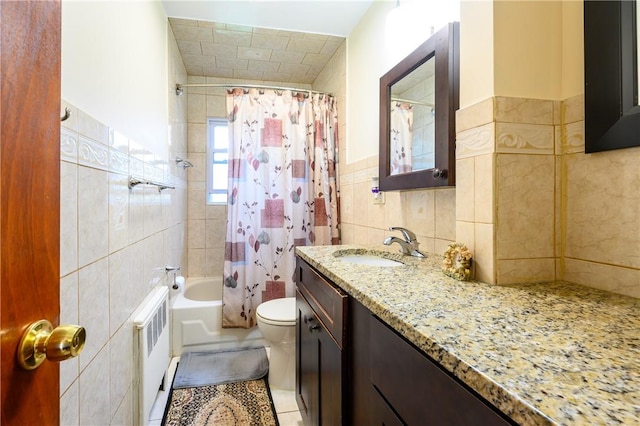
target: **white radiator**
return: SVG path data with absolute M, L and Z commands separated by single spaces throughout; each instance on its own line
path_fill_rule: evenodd
M 154 288 L 136 310 L 133 316 L 134 332 L 134 356 L 136 368 L 134 383 L 134 391 L 137 396 L 134 413 L 138 413 L 138 418 L 134 420 L 136 424 L 147 426 L 153 405 L 159 389 L 164 383 L 165 377 L 170 361 L 170 343 L 168 314 L 168 290 L 166 286 Z

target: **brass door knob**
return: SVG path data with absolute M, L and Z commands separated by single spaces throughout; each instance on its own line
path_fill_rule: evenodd
M 32 370 L 36 368 L 46 359 L 57 362 L 65 360 L 72 357 L 78 356 L 84 347 L 86 338 L 86 332 L 84 328 L 76 325 L 60 325 L 54 329 L 52 325 L 49 321 L 43 319 L 33 323 L 27 328 L 20 341 L 17 356 L 19 365 L 26 370 Z

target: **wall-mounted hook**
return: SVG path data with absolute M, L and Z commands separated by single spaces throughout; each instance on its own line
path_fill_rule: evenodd
M 65 112 L 63 116 L 62 116 L 60 121 L 62 122 L 70 118 L 71 114 L 71 112 L 70 108 L 66 107 L 65 108 Z

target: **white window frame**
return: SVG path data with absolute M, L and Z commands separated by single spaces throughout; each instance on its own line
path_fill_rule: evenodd
M 214 142 L 215 133 L 214 129 L 217 127 L 228 127 L 228 123 L 226 119 L 222 118 L 207 118 L 207 150 L 206 185 L 206 204 L 211 205 L 227 205 L 227 185 L 228 181 L 225 181 L 225 186 L 224 193 L 220 190 L 214 190 L 213 185 L 213 175 L 214 153 L 226 153 L 228 158 L 229 153 L 228 146 L 224 149 L 214 149 Z

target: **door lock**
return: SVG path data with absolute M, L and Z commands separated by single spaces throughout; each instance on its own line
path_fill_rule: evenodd
M 83 326 L 71 325 L 60 325 L 54 329 L 51 323 L 47 320 L 43 319 L 35 322 L 30 325 L 24 333 L 20 341 L 17 356 L 19 365 L 26 370 L 32 370 L 38 367 L 45 359 L 58 362 L 65 360 L 69 358 L 78 356 L 84 347 L 86 338 L 86 332 Z

